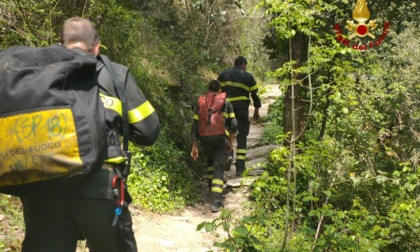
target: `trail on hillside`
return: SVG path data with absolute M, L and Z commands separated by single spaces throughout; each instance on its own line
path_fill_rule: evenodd
M 132 211 L 133 217 L 134 229 L 139 252 L 202 252 L 211 250 L 216 251 L 212 244 L 216 241 L 223 241 L 227 234 L 221 230 L 211 233 L 207 233 L 203 230 L 197 231 L 197 226 L 201 223 L 206 221 L 210 222 L 221 215 L 210 211 L 210 200 L 207 195 L 207 185 L 203 185 L 201 196 L 203 197 L 202 203 L 186 207 L 182 213 L 175 215 L 161 215 L 134 210 Z M 245 215 L 245 211 L 244 204 L 248 201 L 249 189 L 249 185 L 255 177 L 243 178 L 235 178 L 235 167 L 233 163 L 230 172 L 225 172 L 226 186 L 224 189 L 224 207 L 233 212 L 234 217 L 238 218 Z M 248 151 L 246 159 L 247 167 L 257 167 L 256 171 L 258 176 L 258 165 L 264 162 L 266 154 L 276 146 L 266 146 L 254 148 L 263 133 L 263 125 L 259 122 L 252 121 L 250 131 L 248 138 Z M 260 109 L 261 118 L 267 114 L 269 106 L 280 93 L 277 87 L 273 86 L 266 86 L 267 92 L 262 95 L 262 106 Z M 254 111 L 252 105 L 250 108 L 250 117 L 251 119 Z

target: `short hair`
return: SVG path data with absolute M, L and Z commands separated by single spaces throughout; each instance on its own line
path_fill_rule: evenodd
M 240 56 L 236 58 L 234 62 L 234 66 L 240 66 L 244 64 L 247 64 L 247 61 L 245 57 L 241 56 Z
M 209 83 L 208 87 L 209 91 L 216 92 L 218 92 L 221 88 L 221 83 L 217 80 L 211 80 Z
M 100 42 L 100 38 L 95 26 L 89 19 L 77 17 L 68 18 L 64 23 L 62 30 L 62 36 L 61 41 L 64 46 L 67 46 L 74 43 L 84 43 L 89 51 L 93 50 L 95 46 Z

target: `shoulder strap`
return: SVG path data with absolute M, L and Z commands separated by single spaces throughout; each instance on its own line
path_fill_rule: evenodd
M 126 97 L 125 92 L 122 85 L 124 85 L 127 77 L 128 76 L 127 72 L 125 75 L 125 79 L 124 83 L 119 83 L 118 79 L 117 81 L 117 76 L 114 70 L 108 57 L 104 55 L 100 55 L 100 57 L 105 66 L 109 72 L 111 76 L 112 80 L 122 104 L 122 112 L 123 134 L 123 151 L 126 152 L 128 151 L 128 139 L 129 131 L 128 114 L 127 101 Z

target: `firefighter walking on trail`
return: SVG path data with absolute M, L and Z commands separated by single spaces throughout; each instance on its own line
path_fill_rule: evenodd
M 137 248 L 129 206 L 131 199 L 128 193 L 125 181 L 129 173 L 129 165 L 131 156 L 128 150 L 128 141 L 140 146 L 150 146 L 157 140 L 160 130 L 160 124 L 156 111 L 139 88 L 134 77 L 125 66 L 110 61 L 104 55 L 100 55 L 100 40 L 99 35 L 93 23 L 85 18 L 74 17 L 64 21 L 62 37 L 62 45 L 76 55 L 80 55 L 93 58 L 100 58 L 96 65 L 96 77 L 99 88 L 99 94 L 104 106 L 104 114 L 107 132 L 106 137 L 107 149 L 106 158 L 100 169 L 67 191 L 53 197 L 22 197 L 25 226 L 25 236 L 22 246 L 22 252 L 76 251 L 77 242 L 83 235 L 90 251 L 111 252 L 136 252 Z M 120 139 L 123 135 L 122 145 Z
M 228 101 L 232 104 L 238 125 L 238 134 L 236 137 L 237 141 L 236 160 L 235 164 L 236 168 L 236 176 L 241 176 L 245 170 L 245 159 L 247 151 L 247 137 L 249 133 L 250 125 L 249 116 L 250 94 L 252 99 L 255 110 L 254 109 L 253 119 L 260 120 L 259 109 L 261 106 L 261 102 L 258 93 L 258 86 L 252 74 L 246 71 L 247 67 L 247 61 L 244 57 L 240 56 L 235 61 L 233 67 L 222 72 L 217 78 L 222 84 L 222 91 L 226 92 Z
M 191 134 L 192 140 L 192 145 L 191 156 L 194 160 L 198 160 L 198 146 L 200 141 L 207 159 L 208 175 L 208 180 L 211 196 L 211 212 L 218 212 L 223 205 L 222 194 L 224 179 L 223 180 L 224 170 L 230 168 L 232 160 L 227 160 L 228 154 L 232 151 L 235 135 L 237 128 L 237 124 L 232 106 L 226 98 L 226 93 L 222 92 L 220 81 L 212 80 L 209 84 L 209 90 L 206 94 L 199 97 L 195 111 Z

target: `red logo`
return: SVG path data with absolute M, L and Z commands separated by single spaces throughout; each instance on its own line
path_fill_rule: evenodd
M 355 8 L 353 11 L 352 16 L 355 21 L 347 21 L 347 25 L 345 27 L 349 32 L 348 38 L 344 37 L 339 23 L 334 26 L 336 33 L 336 40 L 347 47 L 350 47 L 356 50 L 360 50 L 362 51 L 373 48 L 380 45 L 385 39 L 387 35 L 390 26 L 389 22 L 385 22 L 383 30 L 381 36 L 375 40 L 376 36 L 370 32 L 377 28 L 376 20 L 371 20 L 367 23 L 370 17 L 370 13 L 365 0 L 358 0 Z M 367 36 L 374 40 L 366 43 L 362 42 L 353 43 L 351 40 L 356 37 L 363 38 Z

